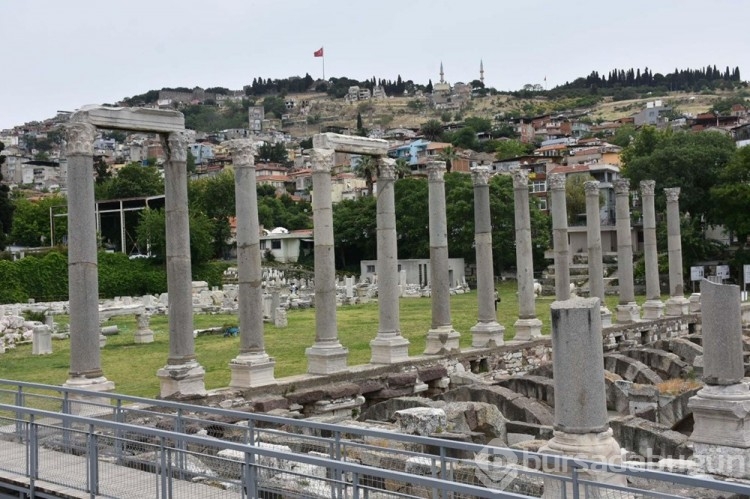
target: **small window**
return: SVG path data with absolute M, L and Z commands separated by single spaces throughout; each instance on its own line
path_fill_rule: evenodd
M 265 240 L 261 240 L 260 243 L 260 248 L 261 250 L 265 250 L 266 248 L 266 242 Z
M 375 265 L 367 265 L 367 273 L 375 273 Z
M 271 243 L 271 248 L 276 250 L 281 249 L 281 241 L 279 240 L 272 240 Z
M 538 206 L 540 210 L 545 211 L 547 210 L 547 199 L 543 197 L 540 197 L 538 200 Z

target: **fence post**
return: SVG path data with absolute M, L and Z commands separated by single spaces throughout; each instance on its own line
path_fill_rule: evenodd
M 27 444 L 28 468 L 28 474 L 30 482 L 30 487 L 31 497 L 34 497 L 35 489 L 35 482 L 38 478 L 39 470 L 39 456 L 38 433 L 38 426 L 35 422 L 35 417 L 32 413 L 28 426 L 28 430 L 29 434 L 26 440 Z
M 343 498 L 343 474 L 341 468 L 339 466 L 342 460 L 341 445 L 341 433 L 337 430 L 335 433 L 334 440 L 335 444 L 334 449 L 335 454 L 334 455 L 335 459 L 338 463 L 335 469 L 336 493 L 338 498 Z
M 123 460 L 123 434 L 122 430 L 118 427 L 115 432 L 115 438 L 114 445 L 116 461 L 118 464 L 122 464 Z M 115 410 L 115 421 L 118 423 L 124 423 L 124 415 L 122 409 L 122 400 L 118 398 Z
M 580 495 L 579 489 L 578 474 L 578 469 L 576 463 L 572 463 L 572 481 L 573 495 L 573 499 L 579 499 Z
M 19 439 L 23 438 L 24 427 L 23 422 L 23 413 L 17 410 L 16 415 L 16 432 Z M 24 401 L 23 387 L 19 385 L 16 392 L 15 397 L 15 405 L 19 407 L 23 407 Z
M 254 498 L 258 497 L 257 482 L 257 468 L 255 463 L 256 457 L 254 451 L 245 451 L 245 471 L 244 475 L 245 485 L 243 489 L 245 496 L 243 497 Z M 246 434 L 249 441 L 245 443 L 252 448 L 255 444 L 255 428 L 254 422 L 251 418 L 248 422 L 248 431 Z
M 99 494 L 98 459 L 98 453 L 97 436 L 94 429 L 94 425 L 90 423 L 87 436 L 87 441 L 88 479 L 88 492 L 92 498 Z
M 160 441 L 159 454 L 160 458 L 159 465 L 159 475 L 161 479 L 161 498 L 165 499 L 169 497 L 168 492 L 167 466 L 166 461 L 166 453 L 165 438 L 160 436 Z

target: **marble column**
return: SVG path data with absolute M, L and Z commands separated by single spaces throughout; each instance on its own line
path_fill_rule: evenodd
M 515 233 L 517 269 L 517 280 L 519 307 L 519 317 L 514 325 L 515 331 L 514 340 L 526 341 L 541 336 L 541 330 L 542 322 L 536 317 L 534 287 L 533 259 L 529 200 L 528 177 L 528 171 L 524 169 L 519 169 L 512 172 L 513 185 L 514 189 Z
M 371 364 L 388 364 L 408 359 L 408 349 L 409 341 L 401 335 L 400 326 L 398 260 L 394 186 L 395 180 L 395 160 L 382 157 L 378 159 L 377 196 L 377 259 L 379 326 L 376 338 L 370 342 L 371 352 Z
M 429 213 L 430 265 L 431 306 L 432 318 L 431 328 L 428 332 L 426 340 L 425 354 L 442 354 L 460 351 L 459 342 L 460 333 L 453 329 L 451 319 L 447 227 L 444 174 L 446 169 L 445 162 L 441 161 L 432 161 L 427 164 L 428 179 Z
M 575 297 L 564 301 L 555 301 L 551 306 L 554 392 L 555 416 L 553 438 L 538 451 L 547 454 L 559 454 L 574 458 L 601 461 L 611 464 L 621 464 L 620 446 L 614 438 L 608 423 L 602 342 L 602 332 L 599 299 Z M 627 486 L 626 477 L 598 471 L 583 470 L 584 479 L 621 486 Z M 544 498 L 562 497 L 561 482 L 554 480 L 545 480 Z M 572 497 L 572 490 L 568 489 L 568 497 Z
M 472 347 L 481 348 L 500 346 L 504 343 L 504 334 L 505 328 L 497 322 L 497 313 L 495 309 L 495 295 L 494 268 L 492 246 L 492 228 L 491 223 L 489 181 L 490 171 L 488 166 L 474 166 L 471 170 L 474 192 L 475 240 L 477 280 L 478 322 L 471 330 L 472 336 Z
M 308 374 L 329 374 L 346 370 L 348 351 L 339 341 L 337 331 L 336 304 L 336 286 L 331 186 L 331 170 L 333 166 L 335 153 L 333 149 L 312 148 L 311 161 L 313 173 L 313 198 L 312 202 L 314 233 L 315 322 L 316 336 L 314 345 L 306 349 L 308 364 Z
M 606 327 L 611 325 L 611 312 L 606 306 L 604 299 L 605 298 L 601 233 L 600 200 L 599 181 L 586 181 L 584 185 L 586 200 L 587 242 L 587 255 L 589 279 L 589 296 L 599 298 L 602 326 Z
M 107 380 L 102 371 L 99 342 L 100 338 L 98 292 L 98 270 L 93 167 L 93 143 L 96 137 L 96 128 L 88 123 L 77 121 L 75 113 L 66 129 L 67 138 L 66 149 L 68 165 L 68 268 L 69 290 L 70 332 L 71 347 L 69 376 L 64 386 L 74 388 L 81 388 L 99 392 L 114 390 L 114 383 Z
M 168 294 L 169 352 L 166 366 L 157 371 L 157 375 L 160 379 L 160 397 L 202 395 L 206 393 L 204 381 L 205 369 L 196 361 L 193 328 L 192 283 L 186 165 L 187 157 L 188 136 L 186 132 L 174 132 L 168 134 L 163 141 L 168 158 L 164 168 L 165 178 L 166 256 Z
M 684 297 L 683 267 L 681 243 L 681 230 L 680 223 L 679 202 L 680 188 L 665 188 L 667 219 L 669 276 L 670 297 L 666 302 L 666 314 L 672 316 L 685 315 L 689 313 L 689 300 Z
M 726 285 L 703 280 L 701 284 L 703 356 L 704 361 L 703 380 L 706 384 L 696 395 L 690 398 L 688 406 L 692 411 L 695 423 L 690 439 L 693 443 L 695 459 L 704 466 L 709 473 L 744 479 L 750 478 L 750 386 L 744 375 L 740 288 L 735 285 Z
M 237 261 L 238 271 L 238 311 L 240 334 L 240 354 L 229 362 L 231 373 L 230 388 L 250 388 L 273 383 L 275 361 L 269 357 L 264 348 L 264 339 L 262 273 L 256 182 L 256 171 L 254 162 L 255 150 L 252 140 L 246 139 L 229 141 L 229 150 L 232 154 L 235 182 Z
M 618 274 L 619 301 L 616 312 L 617 321 L 622 323 L 638 321 L 640 317 L 639 308 L 635 301 L 633 271 L 633 259 L 629 196 L 630 189 L 629 180 L 625 178 L 615 179 L 616 211 Z
M 655 205 L 654 201 L 655 193 L 655 180 L 644 180 L 640 182 L 643 217 L 644 244 L 645 260 L 646 294 L 647 301 L 643 304 L 643 318 L 649 320 L 658 319 L 663 316 L 664 306 L 661 300 L 656 229 Z
M 570 296 L 570 257 L 568 235 L 567 210 L 566 203 L 566 174 L 553 174 L 548 177 L 550 189 L 553 236 L 554 268 L 555 276 L 555 294 L 557 300 L 567 300 Z

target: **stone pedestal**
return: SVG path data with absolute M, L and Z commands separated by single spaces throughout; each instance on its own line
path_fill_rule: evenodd
M 541 336 L 541 321 L 536 318 L 533 271 L 533 260 L 528 184 L 528 171 L 524 169 L 519 169 L 512 172 L 514 193 L 515 233 L 517 268 L 517 278 L 519 309 L 519 317 L 514 325 L 515 331 L 514 340 L 526 341 Z
M 665 311 L 666 315 L 673 316 L 685 315 L 689 313 L 690 309 L 690 301 L 683 296 L 673 296 L 666 300 L 665 305 Z
M 32 355 L 44 355 L 52 353 L 51 331 L 49 326 L 43 325 L 33 327 L 32 346 Z
M 139 344 L 144 343 L 152 343 L 154 340 L 154 332 L 150 328 L 150 320 L 148 314 L 140 314 L 136 316 L 137 325 L 137 329 L 134 335 L 134 342 Z
M 387 336 L 384 334 L 380 334 L 370 342 L 371 354 L 371 358 L 370 362 L 373 364 L 390 364 L 408 359 L 408 353 L 409 341 L 399 334 L 394 333 L 393 335 Z
M 692 293 L 689 299 L 689 313 L 697 313 L 701 311 L 700 293 Z
M 619 323 L 625 323 L 638 321 L 640 318 L 640 308 L 635 301 L 624 304 L 618 304 L 616 308 L 616 321 Z
M 115 384 L 102 376 L 89 378 L 83 377 L 69 378 L 63 385 L 64 388 L 70 388 L 86 390 L 92 395 L 75 393 L 69 395 L 70 405 L 70 413 L 75 415 L 90 416 L 101 414 L 111 414 L 111 399 L 107 396 L 96 395 L 102 392 L 112 392 L 115 388 Z
M 308 373 L 324 375 L 331 374 L 343 371 L 347 369 L 348 349 L 344 348 L 337 340 L 327 345 L 319 342 L 305 350 L 308 363 Z
M 665 304 L 660 301 L 662 300 L 647 300 L 642 307 L 643 315 L 643 319 L 648 320 L 653 320 L 661 318 L 664 314 Z
M 264 352 L 255 354 L 251 353 L 239 355 L 230 361 L 229 366 L 231 373 L 230 387 L 235 388 L 250 388 L 267 385 L 275 383 L 274 373 L 275 361 Z
M 559 431 L 554 431 L 554 436 L 546 445 L 539 449 L 540 453 L 566 456 L 586 460 L 598 461 L 613 465 L 621 465 L 621 448 L 613 437 L 611 428 L 605 431 L 600 433 L 578 434 L 570 434 Z M 627 480 L 625 476 L 596 470 L 581 470 L 578 475 L 581 480 L 591 481 L 618 486 L 627 487 Z M 574 497 L 572 484 L 568 483 L 566 492 L 562 490 L 563 482 L 545 478 L 543 498 L 556 499 L 563 497 Z M 579 497 L 584 498 L 615 497 L 624 497 L 623 492 L 616 492 L 604 487 L 598 489 L 594 486 L 581 487 Z M 559 474 L 568 474 L 569 470 L 558 470 Z
M 157 371 L 157 376 L 160 380 L 160 397 L 163 398 L 173 397 L 178 398 L 195 396 L 197 395 L 202 396 L 206 394 L 204 381 L 205 371 L 203 367 L 196 361 L 189 361 L 183 364 L 169 364 Z
M 498 323 L 495 300 L 494 267 L 492 251 L 492 231 L 490 211 L 489 176 L 489 166 L 476 166 L 471 169 L 474 191 L 475 241 L 477 269 L 483 269 L 477 273 L 478 323 L 471 328 L 472 338 L 472 347 L 478 348 L 495 347 L 503 344 L 505 328 Z

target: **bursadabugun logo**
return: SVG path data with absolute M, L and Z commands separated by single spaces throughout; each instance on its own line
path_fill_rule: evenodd
M 477 453 L 474 458 L 476 469 L 475 474 L 478 480 L 487 488 L 497 490 L 503 490 L 507 489 L 519 473 L 518 465 L 519 460 L 515 452 L 505 447 L 501 439 L 493 439 Z

